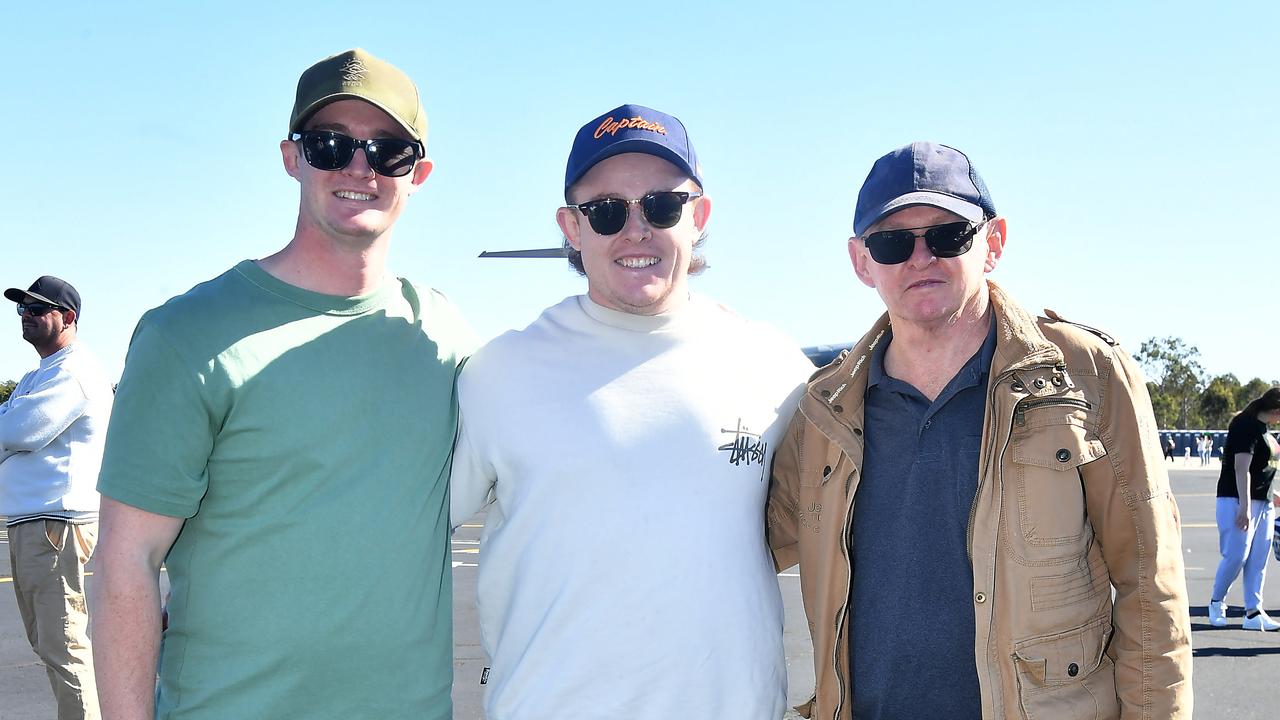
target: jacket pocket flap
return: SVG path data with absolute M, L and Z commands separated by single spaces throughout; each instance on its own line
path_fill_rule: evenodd
M 833 479 L 839 478 L 843 484 L 855 470 L 852 462 L 839 446 L 834 443 L 829 443 L 825 447 L 809 449 L 800 474 L 800 485 L 804 487 L 819 487 L 824 486 Z
M 1090 438 L 1086 428 L 1073 424 L 1039 427 L 1032 432 L 1015 436 L 1012 440 L 1012 458 L 1015 463 L 1043 467 L 1062 471 L 1073 470 L 1081 465 L 1091 462 L 1106 455 L 1106 449 L 1099 439 Z
M 1112 629 L 1109 617 L 1103 617 L 1079 628 L 1056 634 L 1029 639 L 1015 643 L 1013 657 L 1018 668 L 1036 680 L 1038 684 L 1049 685 L 1076 681 L 1090 675 L 1101 663 Z

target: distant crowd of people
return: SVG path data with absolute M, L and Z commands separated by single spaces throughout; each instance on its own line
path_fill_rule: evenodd
M 83 305 L 76 289 L 52 275 L 6 292 L 40 361 L 0 408 L 0 514 L 7 516 L 15 593 L 31 645 L 46 665 L 61 719 L 452 717 L 451 532 L 485 508 L 477 587 L 488 718 L 779 719 L 787 708 L 782 604 L 775 574 L 798 564 L 814 652 L 815 692 L 800 714 L 815 718 L 1192 717 L 1191 628 L 1179 521 L 1145 384 L 1132 358 L 1106 334 L 1051 313 L 1035 317 L 988 277 L 1002 260 L 1011 229 L 969 156 L 950 146 L 915 141 L 875 159 L 858 192 L 846 249 L 856 280 L 876 291 L 885 313 L 850 350 L 817 371 L 784 336 L 691 291 L 714 205 L 688 130 L 674 115 L 627 103 L 590 119 L 572 136 L 556 223 L 586 291 L 546 308 L 533 323 L 481 346 L 445 295 L 388 273 L 387 257 L 395 222 L 431 174 L 426 115 L 415 82 L 391 64 L 357 48 L 321 60 L 301 74 L 280 158 L 301 192 L 293 237 L 277 252 L 239 264 L 141 316 L 117 391 L 76 335 Z M 1211 623 L 1225 625 L 1225 592 L 1243 572 L 1247 628 L 1277 629 L 1261 606 L 1275 445 L 1266 425 L 1280 421 L 1280 388 L 1270 389 L 1230 423 L 1216 509 L 1223 555 L 1209 604 Z M 85 604 L 84 564 L 95 556 L 94 596 Z M 1211 462 L 1212 439 L 1196 439 L 1201 464 Z M 157 583 L 164 565 L 171 590 L 166 604 Z M 813 308 L 841 324 L 845 308 Z

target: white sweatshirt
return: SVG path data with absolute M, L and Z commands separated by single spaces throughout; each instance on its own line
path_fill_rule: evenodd
M 75 517 L 98 512 L 99 502 L 96 486 L 113 396 L 111 383 L 93 355 L 80 342 L 74 342 L 39 362 L 39 367 L 23 376 L 8 400 L 0 406 L 0 513 L 10 521 L 28 516 Z
M 719 718 L 777 720 L 785 710 L 786 684 L 781 598 L 764 533 L 769 464 L 812 367 L 792 342 L 768 327 L 749 323 L 714 303 L 696 297 L 677 314 L 649 317 L 611 311 L 579 295 L 550 308 L 527 329 L 504 334 L 474 354 L 458 380 L 461 421 L 452 474 L 452 515 L 455 528 L 489 501 L 480 554 L 478 601 L 483 645 L 491 661 L 485 713 L 490 720 Z

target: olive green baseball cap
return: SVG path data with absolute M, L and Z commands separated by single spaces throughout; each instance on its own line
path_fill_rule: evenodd
M 360 48 L 355 48 L 324 59 L 307 69 L 299 79 L 296 98 L 289 124 L 289 133 L 301 132 L 308 119 L 323 107 L 333 102 L 346 99 L 359 99 L 378 107 L 399 123 L 412 137 L 425 145 L 427 130 L 427 118 L 420 101 L 418 90 L 412 80 L 398 68 Z

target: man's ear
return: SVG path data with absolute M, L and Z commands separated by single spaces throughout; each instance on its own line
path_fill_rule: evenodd
M 581 252 L 580 235 L 581 231 L 579 211 L 572 207 L 559 207 L 556 213 L 556 221 L 562 233 L 573 249 Z
M 986 254 L 984 266 L 984 272 L 989 273 L 994 270 L 1002 256 L 1004 246 L 1007 239 L 1007 225 L 1004 218 L 997 216 L 988 222 L 986 242 Z
M 855 274 L 865 285 L 872 288 L 876 287 L 874 280 L 867 269 L 870 258 L 864 242 L 856 236 L 848 239 L 848 251 Z
M 297 143 L 288 139 L 280 141 L 280 148 L 282 155 L 282 162 L 287 173 L 296 180 L 301 180 L 300 175 L 299 162 L 301 161 L 300 150 Z
M 410 187 L 407 189 L 406 194 L 413 194 L 422 186 L 433 169 L 433 161 L 428 157 L 424 157 L 417 162 L 413 170 Z
M 712 208 L 712 202 L 710 196 L 705 195 L 694 201 L 694 220 L 696 229 L 700 234 L 706 231 L 706 227 L 710 217 Z

